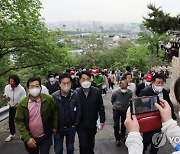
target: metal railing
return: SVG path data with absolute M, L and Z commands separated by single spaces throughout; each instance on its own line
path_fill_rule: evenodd
M 0 109 L 0 122 L 8 118 L 9 114 L 9 105 L 5 106 L 1 108 Z

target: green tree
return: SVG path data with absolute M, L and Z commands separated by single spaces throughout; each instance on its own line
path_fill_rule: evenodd
M 17 70 L 23 68 L 29 68 L 37 66 L 43 67 L 57 63 L 62 64 L 65 59 L 66 54 L 65 50 L 61 50 L 57 45 L 55 41 L 59 37 L 52 32 L 47 29 L 40 15 L 41 3 L 39 0 L 28 1 L 20 0 L 15 1 L 9 0 L 1 0 L 0 21 L 0 62 L 3 58 L 7 59 L 12 58 L 9 60 L 10 64 L 6 65 L 6 69 L 0 70 L 0 76 L 1 76 L 13 70 Z
M 165 33 L 169 30 L 180 30 L 180 25 L 178 24 L 178 20 L 180 15 L 178 15 L 175 17 L 170 16 L 170 14 L 169 13 L 165 13 L 161 8 L 162 7 L 156 7 L 156 6 L 152 4 L 149 4 L 148 6 L 147 4 L 148 10 L 149 8 L 151 12 L 148 13 L 148 17 L 143 17 L 144 19 L 143 23 L 145 27 L 153 33 L 156 34 L 161 34 Z
M 48 30 L 45 25 L 44 21 L 40 14 L 40 10 L 42 7 L 40 0 L 1 0 L 0 3 L 0 84 L 0 96 L 3 91 L 9 75 L 15 73 L 19 75 L 24 86 L 27 78 L 33 75 L 40 75 L 43 79 L 49 70 L 54 72 L 58 72 L 63 69 L 72 65 L 76 65 L 76 61 L 68 51 L 68 50 L 72 48 L 69 43 L 65 42 L 62 46 L 58 46 L 58 40 L 66 36 L 59 30 L 53 31 Z
M 127 50 L 126 65 L 130 65 L 131 66 L 136 67 L 140 70 L 144 71 L 148 69 L 148 62 L 147 64 L 148 58 L 148 50 L 146 46 L 145 45 L 141 45 L 139 46 L 132 46 L 128 49 Z
M 155 5 L 151 4 L 147 5 L 147 6 L 150 11 L 148 14 L 148 17 L 143 17 L 144 20 L 142 25 L 141 26 L 141 31 L 137 40 L 137 42 L 142 44 L 142 43 L 147 45 L 148 48 L 151 52 L 151 54 L 156 54 L 157 57 L 162 57 L 161 55 L 162 55 L 160 48 L 160 46 L 162 42 L 166 44 L 169 37 L 165 33 L 169 30 L 179 30 L 180 28 L 179 24 L 178 23 L 179 15 L 178 15 L 175 17 L 170 16 L 170 14 L 169 13 L 165 13 L 161 8 L 162 7 L 156 7 Z M 164 57 L 163 55 L 163 61 L 165 58 L 165 53 L 163 53 Z

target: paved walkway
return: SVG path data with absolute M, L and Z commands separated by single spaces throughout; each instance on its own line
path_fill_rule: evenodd
M 96 137 L 95 152 L 97 154 L 120 154 L 118 153 L 126 154 L 128 153 L 126 147 L 123 143 L 121 147 L 116 147 L 113 133 L 113 129 L 112 110 L 112 106 L 110 102 L 110 98 L 112 93 L 112 90 L 109 90 L 107 95 L 103 97 L 104 101 L 105 108 L 106 114 L 106 121 L 105 126 L 103 130 L 98 130 Z M 0 153 L 3 154 L 26 154 L 22 141 L 19 138 L 19 134 L 17 134 L 15 139 L 11 142 L 9 143 L 5 143 L 5 139 L 9 134 L 7 123 L 7 120 L 0 123 Z M 173 150 L 172 146 L 168 143 L 166 143 L 166 145 L 162 147 L 159 151 L 159 154 L 169 154 L 173 152 Z M 77 136 L 76 135 L 75 146 L 75 154 L 79 154 L 78 140 Z M 52 145 L 51 154 L 54 154 L 53 150 L 53 146 Z

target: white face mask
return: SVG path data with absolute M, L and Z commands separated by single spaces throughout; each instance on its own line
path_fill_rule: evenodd
M 159 93 L 162 92 L 162 91 L 164 87 L 162 86 L 155 86 L 154 84 L 154 90 Z
M 50 81 L 51 82 L 55 80 L 53 77 L 49 79 Z
M 124 93 L 128 90 L 126 89 L 121 89 L 121 92 Z
M 61 91 L 62 90 L 67 93 L 71 90 L 71 87 L 69 86 L 65 86 L 67 87 L 61 87 Z
M 74 79 L 75 77 L 76 76 L 72 75 L 71 78 Z
M 59 80 L 59 76 L 56 76 L 55 78 L 58 82 Z
M 81 86 L 84 88 L 89 88 L 91 86 L 91 82 L 87 81 L 85 81 L 81 83 Z
M 41 90 L 40 88 L 32 88 L 34 89 L 29 89 L 29 94 L 34 97 L 36 97 L 40 94 Z
M 151 82 L 147 82 L 146 80 L 145 85 L 150 86 Z

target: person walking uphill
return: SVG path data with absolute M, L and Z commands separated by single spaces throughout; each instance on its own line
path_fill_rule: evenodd
M 128 108 L 130 100 L 132 97 L 132 91 L 128 89 L 127 90 L 128 84 L 125 80 L 121 80 L 123 81 L 120 81 L 120 88 L 116 90 L 112 93 L 111 101 L 113 105 L 113 111 L 114 129 L 114 133 L 116 140 L 116 145 L 119 146 L 121 145 L 120 141 L 121 139 L 124 143 L 125 141 L 125 134 L 126 130 L 124 124 L 124 122 L 126 118 L 126 112 Z M 121 119 L 121 135 L 119 131 L 120 129 L 119 122 L 120 124 L 120 117 Z
M 93 80 L 97 86 L 101 91 L 102 94 L 102 86 L 104 82 L 103 76 L 100 74 L 98 69 L 96 69 L 96 71 L 94 75 L 94 79 Z
M 80 147 L 80 154 L 94 154 L 95 137 L 97 130 L 96 125 L 97 119 L 98 121 L 98 116 L 100 116 L 100 129 L 103 129 L 105 121 L 105 112 L 104 108 L 103 101 L 100 90 L 98 88 L 91 86 L 91 82 L 92 82 L 90 73 L 86 71 L 85 71 L 81 73 L 79 77 L 81 86 L 81 88 L 77 88 L 78 96 L 80 100 L 81 104 L 81 118 L 78 128 L 77 126 L 77 131 L 79 139 Z
M 56 80 L 54 75 L 53 74 L 49 74 L 48 76 L 48 80 L 45 84 L 45 86 L 48 90 L 50 95 L 58 90 L 59 90 L 59 84 L 57 80 Z
M 72 80 L 71 76 L 67 73 L 64 73 L 59 76 L 59 82 L 60 90 L 52 94 L 52 95 L 54 99 L 57 104 L 58 110 L 59 119 L 58 130 L 56 134 L 54 136 L 54 145 L 55 153 L 58 154 L 63 154 L 63 141 L 65 136 L 66 138 L 66 144 L 67 154 L 73 154 L 74 152 L 74 142 L 76 130 L 77 125 L 78 126 L 80 119 L 81 110 L 80 109 L 80 104 L 79 100 L 77 96 L 77 92 L 72 91 L 71 88 L 72 84 Z
M 26 95 L 25 89 L 20 85 L 20 80 L 18 76 L 16 75 L 11 75 L 9 78 L 9 83 L 5 88 L 4 95 L 3 93 L 3 98 L 4 100 L 8 100 L 9 108 L 9 122 L 10 134 L 6 139 L 5 141 L 7 142 L 11 141 L 14 137 L 16 132 L 15 128 L 15 124 L 14 120 L 16 112 L 16 109 L 19 101 L 25 97 Z
M 39 154 L 39 150 L 41 154 L 49 154 L 50 148 L 52 144 L 52 134 L 55 134 L 57 129 L 58 123 L 58 115 L 57 108 L 56 104 L 53 99 L 52 96 L 41 93 L 41 81 L 39 77 L 33 77 L 27 80 L 27 86 L 29 93 L 29 95 L 19 102 L 15 118 L 16 124 L 24 142 L 25 147 L 29 154 Z

